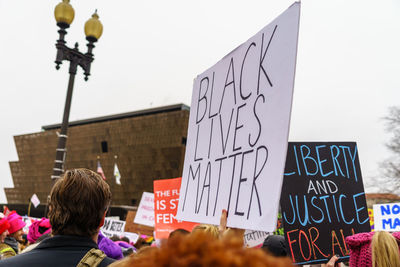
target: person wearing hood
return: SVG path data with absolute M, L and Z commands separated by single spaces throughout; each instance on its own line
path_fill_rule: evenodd
M 286 243 L 284 236 L 278 235 L 269 235 L 265 239 L 261 248 L 268 253 L 269 253 L 277 257 L 285 257 L 289 254 L 287 254 Z
M 14 211 L 12 211 L 6 218 L 10 226 L 8 230 L 9 234 L 5 239 L 4 243 L 8 245 L 14 250 L 17 255 L 20 251 L 19 246 L 19 242 L 23 242 L 23 237 L 22 239 L 23 231 L 23 227 L 27 224 L 21 219 L 23 218 Z
M 104 252 L 110 258 L 118 260 L 124 258 L 121 247 L 114 243 L 112 240 L 105 236 L 100 232 L 99 231 L 98 239 L 97 243 L 100 250 Z

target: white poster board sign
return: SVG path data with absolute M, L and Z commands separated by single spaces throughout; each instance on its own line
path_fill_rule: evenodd
M 35 194 L 33 194 L 30 200 L 36 209 L 37 207 L 40 203 L 40 201 L 37 195 Z
M 268 235 L 271 235 L 267 232 L 250 230 L 246 230 L 244 234 L 244 243 L 246 247 L 256 247 L 262 245 L 265 239 Z
M 154 193 L 144 192 L 143 193 L 136 215 L 134 219 L 134 223 L 140 224 L 148 226 L 154 227 L 155 222 L 154 219 Z
M 125 226 L 125 221 L 115 220 L 106 218 L 104 224 L 100 229 L 103 234 L 107 237 L 112 237 L 113 235 L 122 236 L 124 232 Z
M 118 216 L 108 216 L 106 217 L 105 218 L 105 219 L 118 220 L 120 220 L 120 217 Z
M 300 8 L 300 3 L 296 2 L 277 18 L 246 42 L 238 47 L 208 70 L 198 76 L 194 82 L 188 132 L 188 137 L 177 217 L 180 220 L 190 221 L 218 225 L 222 209 L 228 209 L 228 226 L 232 227 L 271 232 L 275 229 L 287 149 L 289 128 L 294 82 Z
M 390 203 L 386 204 L 379 204 L 373 205 L 374 223 L 374 230 L 377 231 L 389 231 L 391 232 L 400 231 L 400 203 Z
M 128 232 L 124 232 L 123 235 L 124 236 L 128 238 L 130 242 L 134 244 L 138 241 L 139 237 L 140 236 L 136 233 Z

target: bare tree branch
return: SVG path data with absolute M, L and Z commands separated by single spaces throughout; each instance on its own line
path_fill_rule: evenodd
M 383 191 L 395 192 L 399 193 L 400 183 L 400 107 L 390 107 L 388 116 L 384 117 L 385 123 L 385 130 L 391 133 L 391 137 L 389 141 L 386 145 L 388 149 L 392 152 L 392 156 L 380 164 L 382 176 L 381 178 L 374 179 L 375 184 L 373 185 L 379 188 L 384 189 Z

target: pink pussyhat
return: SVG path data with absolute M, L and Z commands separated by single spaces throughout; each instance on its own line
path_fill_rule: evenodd
M 9 229 L 10 225 L 6 218 L 2 218 L 1 220 L 0 218 L 0 234 L 2 234 L 4 232 Z
M 7 219 L 10 225 L 10 227 L 8 230 L 10 234 L 14 233 L 23 228 L 26 224 L 22 219 L 20 215 L 19 215 L 14 211 L 7 216 Z
M 350 250 L 350 254 L 349 267 L 356 267 L 360 266 L 367 267 L 372 267 L 372 253 L 371 244 L 373 236 L 375 232 L 364 232 L 362 233 L 358 233 L 354 235 L 346 237 L 346 242 Z M 400 243 L 400 232 L 395 232 L 391 234 L 396 240 L 399 245 Z M 400 247 L 399 250 L 400 253 Z
M 27 237 L 28 241 L 32 244 L 35 243 L 38 238 L 45 234 L 51 233 L 51 227 L 49 219 L 45 218 L 40 219 L 42 220 L 36 220 L 30 225 L 29 230 Z

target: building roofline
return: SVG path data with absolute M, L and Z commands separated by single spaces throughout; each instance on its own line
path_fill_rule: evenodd
M 400 200 L 400 196 L 395 194 L 389 193 L 367 193 L 365 194 L 367 199 L 385 199 L 396 200 Z
M 176 105 L 171 105 L 153 108 L 136 111 L 105 116 L 69 122 L 69 127 L 77 126 L 94 123 L 109 121 L 121 119 L 141 116 L 152 115 L 161 113 L 177 111 L 182 110 L 190 110 L 190 107 L 184 104 L 174 104 Z M 51 130 L 61 128 L 61 124 L 60 123 L 56 124 L 42 126 L 42 130 Z

